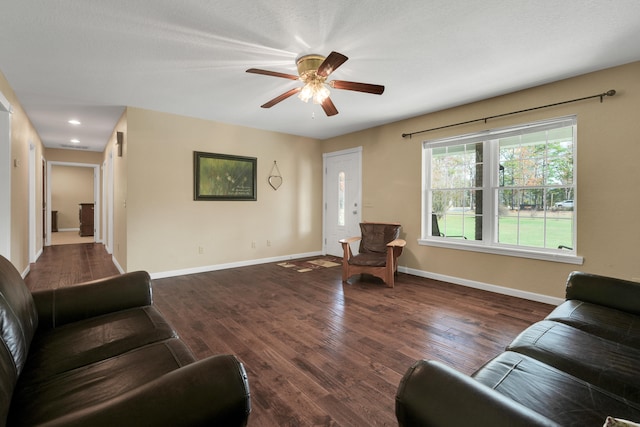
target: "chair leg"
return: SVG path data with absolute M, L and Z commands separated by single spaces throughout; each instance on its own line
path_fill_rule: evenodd
M 385 277 L 386 276 L 385 282 L 387 286 L 393 288 L 395 284 L 395 260 L 393 250 L 393 248 L 388 248 L 387 252 L 386 261 Z
M 352 255 L 351 251 L 350 246 L 349 244 L 345 242 L 346 243 L 342 243 L 343 249 L 342 272 L 342 281 L 345 282 L 349 279 L 350 275 L 349 270 L 349 262 L 348 262 Z

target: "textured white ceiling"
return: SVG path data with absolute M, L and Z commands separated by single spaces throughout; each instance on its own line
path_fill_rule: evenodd
M 0 9 L 0 66 L 47 147 L 69 146 L 69 139 L 80 138 L 80 145 L 101 152 L 125 105 L 323 139 L 629 62 L 640 60 L 640 0 L 401 0 L 327 0 L 323 1 L 265 0 L 108 0 L 58 1 L 22 0 L 4 2 Z M 258 106 L 299 84 L 295 81 L 245 73 L 252 66 L 296 75 L 295 59 L 302 54 L 315 53 L 326 55 L 333 49 L 350 57 L 330 78 L 386 85 L 385 93 L 380 96 L 333 89 L 331 96 L 340 113 L 326 118 L 320 106 L 303 103 L 294 96 L 267 110 Z M 84 125 L 72 128 L 66 122 L 77 117 Z M 595 93 L 611 88 L 594 88 Z

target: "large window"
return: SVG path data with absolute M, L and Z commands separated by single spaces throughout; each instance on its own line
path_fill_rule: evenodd
M 425 141 L 424 146 L 423 236 L 419 243 L 576 263 L 583 261 L 576 254 L 576 181 L 575 177 L 576 117 L 565 117 L 557 119 L 439 140 Z

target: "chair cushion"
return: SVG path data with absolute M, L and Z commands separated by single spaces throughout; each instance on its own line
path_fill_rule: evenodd
M 362 237 L 360 243 L 359 253 L 386 253 L 387 249 L 386 245 L 399 237 L 401 225 L 397 224 L 375 223 L 361 223 L 360 225 Z
M 361 253 L 351 257 L 348 261 L 350 265 L 366 266 L 375 267 L 384 267 L 386 264 L 386 254 L 372 253 Z

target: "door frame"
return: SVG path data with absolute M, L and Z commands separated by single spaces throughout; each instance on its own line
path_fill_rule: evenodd
M 11 227 L 11 199 L 12 187 L 11 176 L 13 165 L 11 161 L 11 121 L 10 116 L 12 112 L 12 106 L 0 90 L 0 93 L 0 132 L 0 236 L 5 236 L 0 238 L 0 254 L 11 261 L 11 242 L 12 238 Z
M 93 188 L 94 208 L 94 241 L 98 243 L 102 242 L 101 235 L 101 220 L 100 177 L 100 164 L 79 163 L 55 161 L 47 161 L 47 190 L 46 217 L 51 219 L 51 190 L 52 186 L 51 181 L 52 166 L 88 167 L 93 168 L 94 178 Z M 51 224 L 49 220 L 47 223 L 46 237 L 45 246 L 51 246 Z
M 40 211 L 37 208 L 37 182 L 37 158 L 36 147 L 32 141 L 29 141 L 29 179 L 28 186 L 29 190 L 28 203 L 29 226 L 28 224 L 29 235 L 28 239 L 29 243 L 29 263 L 35 263 L 39 255 L 37 253 L 38 246 L 37 231 L 37 215 Z
M 362 156 L 363 146 L 327 153 L 323 153 L 323 201 L 322 205 L 323 209 L 322 216 L 323 214 L 322 225 L 323 229 L 322 234 L 322 252 L 325 256 L 327 253 L 327 223 L 326 225 L 327 217 L 328 201 L 327 170 L 327 164 L 329 158 L 347 155 L 357 154 L 359 163 L 358 167 L 360 172 L 359 183 L 359 187 L 357 192 L 358 196 L 357 205 L 359 206 L 358 213 L 359 222 L 362 218 Z
M 114 176 L 114 160 L 115 148 L 113 148 L 107 152 L 106 161 L 102 164 L 104 165 L 103 174 L 103 203 L 104 209 L 103 216 L 104 224 L 106 227 L 104 234 L 104 243 L 108 254 L 113 254 L 114 230 Z

